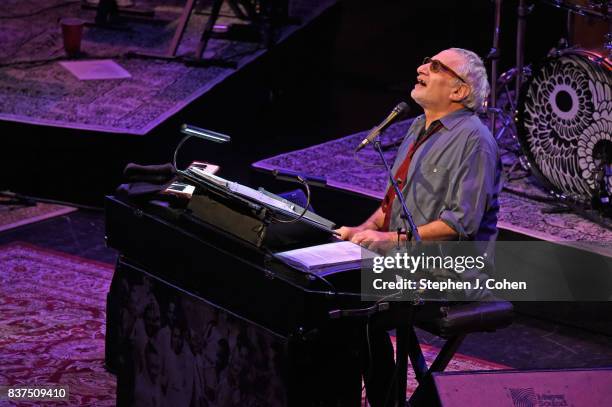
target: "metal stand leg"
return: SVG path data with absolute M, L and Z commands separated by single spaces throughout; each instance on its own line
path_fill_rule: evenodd
M 212 35 L 214 26 L 219 16 L 223 0 L 216 0 L 212 7 L 211 13 L 203 31 L 193 59 L 181 57 L 177 56 L 177 52 L 189 21 L 195 7 L 197 0 L 188 0 L 183 8 L 176 30 L 166 52 L 162 54 L 154 53 L 146 53 L 138 52 L 133 54 L 141 57 L 170 60 L 180 60 L 188 65 L 195 66 L 218 66 L 230 68 L 236 68 L 236 62 L 217 60 L 203 60 L 202 56 Z
M 413 338 L 416 338 L 413 329 L 415 311 L 414 307 L 411 307 L 407 320 L 403 320 L 396 328 L 396 369 L 397 373 L 396 377 L 397 389 L 397 407 L 404 407 L 406 404 L 407 374 L 409 353 L 409 349 L 412 345 Z
M 211 13 L 204 29 L 199 43 L 196 50 L 195 57 L 197 59 L 201 59 L 204 52 L 211 37 L 213 30 L 215 24 L 218 19 L 223 0 L 215 0 L 212 7 Z
M 96 14 L 95 19 L 95 23 L 101 25 L 108 24 L 110 17 L 116 14 L 118 10 L 117 4 L 115 0 L 100 0 L 98 5 Z
M 176 56 L 177 50 L 184 33 L 192 12 L 195 5 L 195 0 L 187 0 L 187 2 L 183 9 L 179 22 L 172 40 L 167 52 L 166 53 L 166 57 L 172 57 Z
M 525 35 L 526 29 L 526 19 L 530 9 L 526 5 L 525 0 L 519 0 L 518 11 L 517 33 L 516 64 L 515 93 L 515 105 L 518 106 L 519 93 L 522 83 L 523 78 L 524 58 Z
M 112 26 L 119 20 L 129 19 L 151 21 L 158 23 L 167 23 L 166 21 L 162 21 L 154 18 L 155 12 L 153 8 L 147 6 L 133 7 L 127 7 L 123 8 L 118 6 L 116 0 L 100 0 L 97 5 L 93 5 L 83 2 L 81 6 L 84 9 L 92 9 L 96 10 L 95 25 L 107 28 L 113 28 Z
M 497 88 L 498 66 L 499 59 L 501 55 L 501 52 L 499 48 L 499 40 L 501 24 L 501 14 L 502 0 L 495 0 L 495 22 L 493 40 L 493 45 L 487 57 L 491 61 L 490 94 L 490 103 L 489 107 L 495 109 L 497 105 Z M 489 116 L 491 129 L 491 133 L 495 135 L 496 123 L 496 111 L 489 109 Z

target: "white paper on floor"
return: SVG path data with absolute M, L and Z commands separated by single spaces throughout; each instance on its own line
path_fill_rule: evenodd
M 97 80 L 120 79 L 130 78 L 131 74 L 113 60 L 108 59 L 108 60 L 73 61 L 69 61 L 59 62 L 59 64 L 69 71 L 77 78 L 80 80 Z

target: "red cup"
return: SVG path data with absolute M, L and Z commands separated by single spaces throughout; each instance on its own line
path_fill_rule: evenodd
M 65 51 L 68 56 L 75 56 L 80 53 L 80 49 L 83 29 L 84 21 L 78 18 L 61 18 L 60 23 L 62 30 L 64 47 Z

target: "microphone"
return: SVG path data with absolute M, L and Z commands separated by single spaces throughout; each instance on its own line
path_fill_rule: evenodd
M 186 124 L 183 124 L 180 131 L 186 135 L 193 136 L 207 140 L 219 143 L 223 143 L 231 141 L 231 137 L 227 135 L 210 130 L 201 128 Z
M 355 153 L 359 151 L 369 144 L 374 141 L 377 136 L 398 120 L 406 116 L 410 109 L 409 105 L 404 102 L 400 102 L 382 122 L 368 133 L 367 137 L 359 144 L 355 150 Z

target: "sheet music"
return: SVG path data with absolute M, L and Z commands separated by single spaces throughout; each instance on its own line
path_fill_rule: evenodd
M 356 244 L 346 241 L 318 245 L 279 253 L 275 255 L 288 264 L 306 271 L 319 272 L 328 270 L 339 271 L 357 268 L 361 267 L 362 259 L 376 256 L 376 253 L 370 251 Z

